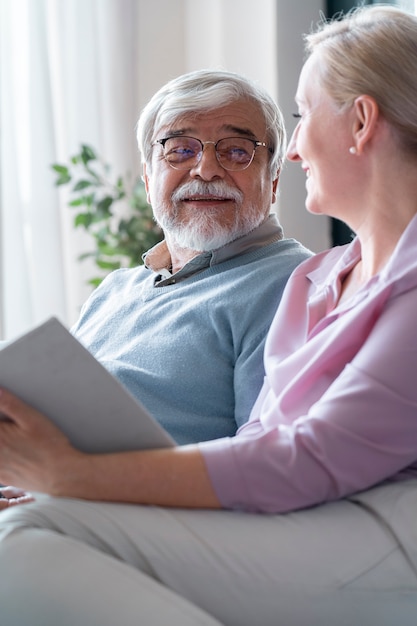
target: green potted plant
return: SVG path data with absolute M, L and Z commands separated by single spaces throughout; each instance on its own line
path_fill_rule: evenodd
M 163 238 L 162 231 L 154 221 L 152 210 L 147 201 L 144 185 L 140 179 L 129 184 L 129 175 L 112 179 L 110 167 L 101 160 L 92 147 L 82 144 L 79 153 L 71 157 L 69 164 L 52 164 L 52 168 L 57 175 L 55 182 L 57 186 L 70 185 L 70 198 L 68 205 L 75 210 L 74 223 L 75 227 L 82 227 L 91 235 L 95 243 L 94 250 L 79 255 L 79 261 L 91 257 L 101 274 L 90 278 L 87 282 L 95 288 L 110 271 L 123 267 L 134 267 L 141 263 L 143 253 Z M 116 207 L 120 207 L 122 202 L 127 202 L 129 206 L 129 215 L 115 212 Z

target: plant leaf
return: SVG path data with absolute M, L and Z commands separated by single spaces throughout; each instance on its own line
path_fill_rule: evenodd
M 72 191 L 75 192 L 85 189 L 92 186 L 92 182 L 87 180 L 81 180 L 77 182 L 73 188 Z
M 99 268 L 104 269 L 112 270 L 119 269 L 121 265 L 120 262 L 114 261 L 115 262 L 102 260 L 101 259 L 97 259 L 96 263 Z
M 58 164 L 54 164 L 51 166 L 53 170 L 60 174 L 69 175 L 68 167 L 63 165 Z
M 96 204 L 96 212 L 95 221 L 99 221 L 111 217 L 112 213 L 111 214 L 110 208 L 113 203 L 114 199 L 110 196 L 106 196 Z
M 104 279 L 104 277 L 95 277 L 97 278 L 93 278 L 87 281 L 87 284 L 89 284 L 93 286 L 95 288 L 99 286 Z
M 80 156 L 83 163 L 86 164 L 90 161 L 92 160 L 96 160 L 97 158 L 95 151 L 88 145 L 84 144 L 82 144 L 81 149 L 82 147 Z
M 75 216 L 74 221 L 74 225 L 77 226 L 75 227 L 82 226 L 88 230 L 93 220 L 93 217 L 91 213 L 80 213 Z
M 134 267 L 141 263 L 142 254 L 162 239 L 162 231 L 153 219 L 153 211 L 147 200 L 146 190 L 142 181 L 138 177 L 131 185 L 131 178 L 128 172 L 125 176 L 111 177 L 111 167 L 103 162 L 92 147 L 86 144 L 81 144 L 79 153 L 69 158 L 68 166 L 56 162 L 50 166 L 58 177 L 54 185 L 70 184 L 70 191 L 73 195 L 67 203 L 69 207 L 78 209 L 74 218 L 75 227 L 82 226 L 92 239 L 92 250 L 77 257 L 81 261 L 90 257 L 104 275 L 119 267 Z M 122 199 L 128 200 L 125 204 L 130 210 L 127 216 L 125 209 L 120 217 L 112 208 Z M 87 282 L 94 287 L 101 283 L 105 276 L 96 276 Z
M 66 184 L 70 182 L 71 180 L 71 176 L 69 175 L 62 175 L 55 181 L 55 185 L 58 186 Z

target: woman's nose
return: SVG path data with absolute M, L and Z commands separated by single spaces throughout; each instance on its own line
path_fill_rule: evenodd
M 287 150 L 286 157 L 289 161 L 300 161 L 301 159 L 298 153 L 297 148 L 297 146 L 298 124 L 297 126 L 293 132 L 289 142 Z

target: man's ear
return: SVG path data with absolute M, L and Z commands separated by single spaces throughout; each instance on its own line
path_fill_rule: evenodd
M 368 95 L 361 95 L 356 98 L 353 105 L 355 114 L 352 131 L 353 133 L 353 145 L 355 146 L 357 154 L 361 154 L 365 146 L 374 135 L 380 115 L 379 107 L 374 98 Z
M 142 173 L 142 179 L 144 183 L 147 197 L 147 201 L 150 205 L 151 203 L 150 199 L 149 184 L 149 176 L 148 178 L 146 163 L 143 164 Z
M 278 185 L 279 182 L 280 170 L 277 170 L 277 174 L 275 179 L 272 182 L 272 197 L 271 201 L 273 205 L 276 202 Z

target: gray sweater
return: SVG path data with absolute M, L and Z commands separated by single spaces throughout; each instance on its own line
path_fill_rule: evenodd
M 179 444 L 201 441 L 234 435 L 237 428 L 246 421 L 263 382 L 263 349 L 266 335 L 290 273 L 303 260 L 312 254 L 294 239 L 277 239 L 281 229 L 273 222 L 268 229 L 275 228 L 275 241 L 266 245 L 253 246 L 253 234 L 244 252 L 208 266 L 172 284 L 167 281 L 158 284 L 156 273 L 144 266 L 113 271 L 94 292 L 84 306 L 79 320 L 71 331 L 95 356 L 133 395 L 139 399 Z

